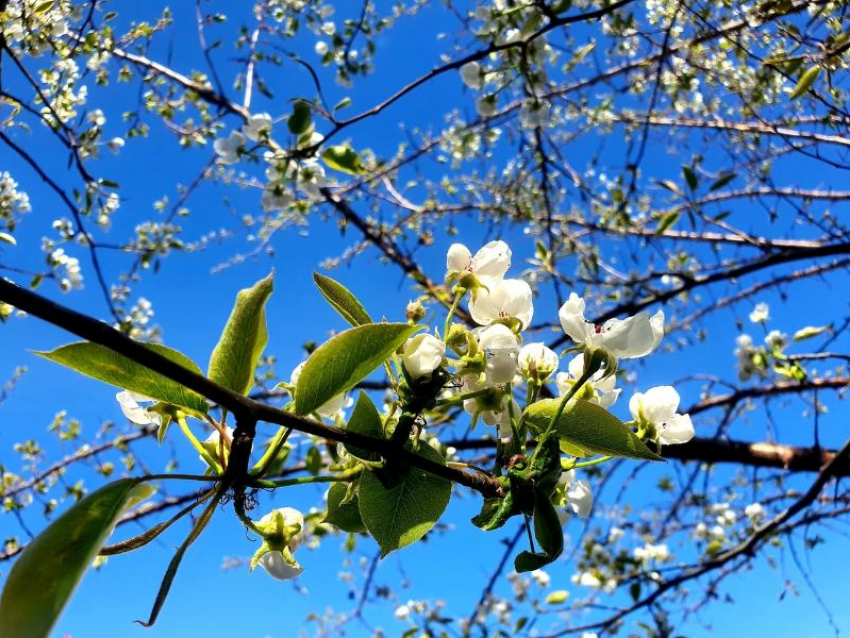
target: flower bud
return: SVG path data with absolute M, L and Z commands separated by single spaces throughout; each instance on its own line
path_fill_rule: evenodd
M 421 321 L 426 316 L 426 308 L 419 300 L 415 300 L 408 303 L 406 307 L 405 314 L 406 319 L 410 324 L 415 324 Z
M 297 509 L 286 507 L 274 510 L 260 519 L 255 525 L 257 529 L 263 536 L 264 541 L 251 560 L 251 571 L 258 565 L 262 566 L 270 576 L 280 580 L 285 580 L 293 578 L 299 575 L 304 570 L 291 554 L 304 541 L 305 533 L 304 517 Z
M 407 340 L 403 348 L 402 361 L 405 369 L 413 379 L 430 377 L 434 371 L 442 365 L 446 347 L 444 342 L 430 334 L 419 334 Z

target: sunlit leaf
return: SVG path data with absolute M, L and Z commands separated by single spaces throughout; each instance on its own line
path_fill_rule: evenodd
M 157 400 L 175 405 L 194 414 L 205 414 L 208 409 L 208 403 L 203 397 L 166 377 L 104 346 L 88 342 L 78 342 L 61 347 L 49 352 L 35 352 L 40 356 L 61 364 L 87 376 L 121 388 L 142 394 Z M 202 374 L 200 368 L 182 353 L 158 344 L 142 344 L 147 348 L 197 374 Z
M 558 437 L 573 445 L 592 453 L 629 458 L 649 460 L 664 460 L 659 456 L 652 452 L 623 422 L 603 408 L 596 404 L 581 400 L 575 400 L 570 402 L 555 425 Z M 557 411 L 559 399 L 545 399 L 528 406 L 524 414 L 524 418 L 533 432 L 538 433 L 545 431 L 551 419 Z
M 47 637 L 87 569 L 113 530 L 116 520 L 127 507 L 150 494 L 150 487 L 139 483 L 137 479 L 122 479 L 105 486 L 82 499 L 52 523 L 26 547 L 9 573 L 0 601 L 0 635 L 19 638 L 42 638 Z
M 350 389 L 384 362 L 418 328 L 407 324 L 389 323 L 360 325 L 337 335 L 314 351 L 305 364 L 296 386 L 295 413 L 301 415 L 309 414 L 337 395 Z

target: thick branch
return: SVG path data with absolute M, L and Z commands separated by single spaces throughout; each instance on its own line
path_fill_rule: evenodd
M 330 426 L 274 408 L 239 394 L 187 369 L 133 340 L 102 322 L 72 310 L 16 285 L 8 280 L 0 278 L 0 299 L 16 307 L 85 339 L 106 347 L 196 392 L 227 409 L 240 421 L 252 422 L 263 421 L 280 425 L 308 434 L 375 451 L 386 457 L 393 457 L 433 474 L 469 487 L 488 497 L 502 493 L 498 480 L 478 474 L 472 474 L 434 462 L 393 444 L 389 441 Z

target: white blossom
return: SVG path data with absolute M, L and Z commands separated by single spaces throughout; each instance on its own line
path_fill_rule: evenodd
M 465 245 L 457 243 L 451 245 L 447 254 L 447 270 L 449 276 L 454 275 L 460 278 L 471 273 L 484 285 L 489 287 L 503 280 L 504 276 L 511 264 L 511 250 L 505 242 L 500 240 L 496 240 L 488 243 L 476 252 L 474 257 Z
M 260 551 L 264 552 L 252 561 L 252 569 L 258 564 L 272 577 L 281 580 L 288 580 L 294 578 L 303 572 L 303 569 L 291 555 L 306 539 L 304 517 L 300 511 L 290 507 L 276 509 L 262 517 L 257 526 L 277 537 L 273 539 L 267 539 Z
M 403 348 L 402 361 L 405 369 L 412 378 L 417 379 L 428 377 L 442 364 L 446 349 L 446 344 L 435 336 L 428 334 L 419 334 L 407 340 Z
M 244 135 L 237 131 L 232 131 L 228 137 L 216 139 L 214 143 L 214 149 L 218 156 L 221 163 L 229 165 L 238 162 L 241 154 L 244 150 L 246 139 Z
M 559 319 L 566 334 L 579 345 L 589 350 L 600 348 L 618 358 L 623 359 L 643 357 L 653 351 L 659 344 L 663 336 L 664 313 L 660 311 L 651 316 L 645 311 L 624 320 L 610 319 L 601 325 L 592 324 L 585 319 L 585 300 L 572 292 L 559 311 Z
M 578 395 L 579 398 L 595 403 L 604 408 L 608 408 L 615 403 L 621 393 L 621 389 L 615 387 L 617 379 L 614 375 L 607 375 L 601 370 L 594 374 L 590 381 L 585 384 L 585 388 L 590 387 L 592 391 L 592 396 Z M 568 372 L 557 373 L 556 382 L 560 396 L 566 394 L 578 380 L 584 371 L 584 353 L 580 353 L 571 359 L 568 365 Z
M 766 323 L 769 318 L 769 306 L 765 303 L 762 302 L 757 304 L 749 315 L 749 320 L 754 323 Z
M 478 90 L 482 88 L 483 82 L 483 75 L 481 67 L 477 62 L 469 62 L 461 67 L 460 70 L 461 79 L 466 86 L 472 89 Z
M 665 445 L 685 443 L 694 437 L 694 428 L 689 415 L 681 415 L 677 413 L 680 401 L 679 394 L 670 386 L 660 386 L 651 389 L 644 393 L 635 393 L 630 400 L 629 405 L 632 416 L 640 423 L 648 423 L 654 426 L 657 430 L 658 441 Z
M 250 116 L 242 128 L 242 134 L 252 141 L 257 142 L 265 141 L 270 136 L 272 129 L 273 121 L 270 115 L 266 113 L 262 113 Z
M 552 375 L 558 367 L 559 363 L 559 356 L 542 342 L 525 344 L 519 352 L 517 361 L 520 374 L 527 379 L 532 378 L 539 381 L 543 381 Z
M 126 390 L 123 390 L 116 394 L 116 398 L 123 413 L 127 419 L 136 424 L 141 425 L 147 425 L 151 424 L 159 426 L 161 423 L 161 415 L 150 410 L 149 407 L 142 407 L 141 403 L 155 402 L 157 400 L 142 394 Z
M 512 382 L 517 370 L 517 358 L 519 350 L 518 340 L 515 334 L 508 328 L 502 324 L 493 324 L 480 332 L 478 337 L 479 345 L 485 354 L 485 376 L 488 384 L 500 384 Z
M 480 325 L 486 326 L 498 320 L 513 319 L 519 321 L 522 329 L 527 328 L 530 324 L 533 314 L 532 291 L 528 283 L 519 279 L 504 279 L 489 289 L 482 289 L 469 301 L 469 311 L 474 321 Z

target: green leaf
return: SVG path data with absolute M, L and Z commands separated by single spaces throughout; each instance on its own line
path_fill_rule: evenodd
M 338 111 L 346 108 L 351 105 L 352 101 L 350 97 L 345 97 L 338 102 L 333 108 L 334 111 Z
M 108 348 L 89 342 L 78 342 L 61 347 L 49 352 L 38 352 L 34 353 L 70 368 L 87 376 L 121 388 L 142 394 L 157 400 L 175 405 L 194 414 L 205 414 L 208 410 L 208 403 L 202 396 Z M 177 351 L 158 344 L 141 344 L 146 347 L 189 370 L 202 375 L 200 368 L 186 356 Z
M 830 323 L 830 325 L 820 326 L 807 326 L 795 332 L 793 336 L 793 341 L 800 341 L 812 338 L 831 330 L 832 326 Z
M 331 278 L 314 272 L 314 282 L 323 296 L 334 309 L 347 321 L 354 326 L 372 323 L 371 317 L 357 298 L 343 285 Z
M 650 460 L 664 460 L 654 453 L 620 420 L 598 405 L 582 400 L 574 400 L 569 403 L 555 426 L 558 437 L 573 445 L 593 453 L 628 458 Z M 545 431 L 559 404 L 559 399 L 545 399 L 537 402 L 527 407 L 523 417 L 533 432 L 538 433 Z
M 677 222 L 680 216 L 680 211 L 674 211 L 663 216 L 656 229 L 654 234 L 657 236 L 661 236 Z
M 737 177 L 737 173 L 730 172 L 721 175 L 711 186 L 709 190 L 711 192 L 718 190 L 728 184 L 732 181 Z
M 516 556 L 514 563 L 515 569 L 518 573 L 527 573 L 543 567 L 553 562 L 547 555 L 538 553 L 533 553 L 529 551 L 524 551 Z
M 360 175 L 364 170 L 360 156 L 350 147 L 346 145 L 338 145 L 326 149 L 322 154 L 322 159 L 330 168 L 353 175 Z
M 365 473 L 361 478 L 359 493 L 361 515 L 366 528 L 379 544 L 382 558 L 392 551 L 402 548 L 418 540 L 433 527 L 448 504 L 451 491 L 451 483 L 447 480 L 410 465 L 400 475 L 391 488 L 387 489 L 373 472 Z M 425 443 L 419 446 L 418 454 L 423 457 L 444 464 L 442 456 Z
M 332 524 L 343 531 L 351 533 L 360 533 L 366 530 L 359 508 L 359 498 L 356 492 L 347 501 L 349 486 L 341 481 L 332 484 L 328 493 L 328 509 L 325 522 Z
M 355 327 L 337 335 L 315 350 L 306 362 L 296 385 L 295 413 L 302 416 L 309 414 L 337 395 L 348 390 L 369 374 L 395 352 L 418 327 L 406 324 L 391 323 L 379 323 Z
M 15 246 L 17 242 L 15 238 L 10 234 L 4 232 L 0 232 L 0 242 L 6 243 Z
M 273 273 L 250 288 L 241 290 L 237 295 L 235 304 L 218 342 L 210 357 L 208 377 L 212 380 L 243 395 L 248 393 L 254 383 L 254 373 L 262 353 L 268 341 L 265 307 L 273 289 Z
M 301 100 L 296 100 L 293 106 L 293 111 L 288 120 L 288 127 L 291 133 L 300 136 L 310 129 L 312 122 L 311 108 L 308 102 Z
M 688 185 L 691 190 L 696 190 L 698 186 L 699 180 L 697 175 L 693 168 L 689 166 L 683 166 L 682 171 L 685 179 Z
M 122 479 L 105 486 L 82 499 L 52 523 L 24 549 L 8 576 L 0 601 L 0 635 L 21 638 L 40 638 L 47 637 L 87 569 L 113 530 L 116 520 L 129 504 L 150 494 L 150 486 L 139 484 L 138 479 Z
M 683 193 L 677 184 L 671 180 L 655 180 L 655 183 L 672 192 L 678 195 L 683 195 Z
M 381 416 L 377 409 L 366 393 L 361 391 L 354 409 L 346 427 L 350 431 L 378 438 L 383 438 L 384 434 Z M 346 444 L 345 448 L 351 454 L 363 460 L 375 461 L 380 458 L 378 454 L 358 447 Z
M 554 505 L 550 502 L 550 496 L 543 490 L 535 490 L 535 505 L 533 521 L 535 537 L 544 553 L 554 560 L 563 553 L 564 539 L 562 525 Z
M 793 101 L 806 94 L 813 85 L 819 75 L 821 70 L 819 66 L 812 66 L 805 71 L 801 76 L 797 84 L 789 96 L 789 100 Z

